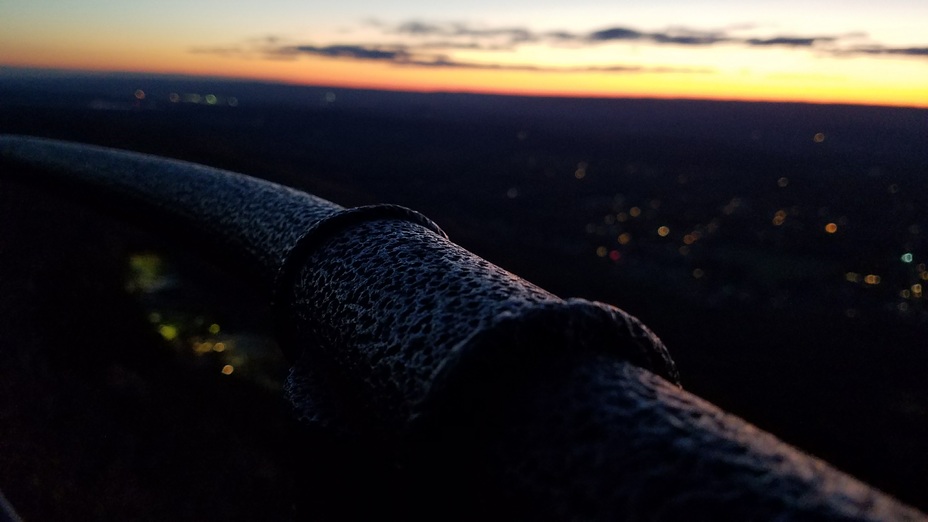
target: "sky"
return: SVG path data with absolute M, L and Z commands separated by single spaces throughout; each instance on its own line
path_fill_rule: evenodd
M 928 0 L 650 0 L 646 1 L 534 0 L 477 0 L 461 3 L 409 0 L 395 2 L 274 0 L 250 3 L 218 1 L 0 0 L 0 66 L 203 75 L 265 80 L 299 84 L 402 90 L 598 97 L 640 97 L 844 103 L 928 107 Z

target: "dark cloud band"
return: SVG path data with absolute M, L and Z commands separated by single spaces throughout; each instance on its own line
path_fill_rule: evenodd
M 783 37 L 765 39 L 748 39 L 743 41 L 751 46 L 777 46 L 800 47 L 810 47 L 815 45 L 819 42 L 833 42 L 837 39 L 833 37 L 813 37 L 805 38 Z
M 763 38 L 734 36 L 735 28 L 717 31 L 703 31 L 679 27 L 657 32 L 647 32 L 624 26 L 615 26 L 584 33 L 565 31 L 534 32 L 522 27 L 476 27 L 461 23 L 432 23 L 420 21 L 409 21 L 398 24 L 390 24 L 370 19 L 367 23 L 386 35 L 401 35 L 406 43 L 394 44 L 287 45 L 281 37 L 269 36 L 250 40 L 239 46 L 192 49 L 192 52 L 208 53 L 226 56 L 245 55 L 281 59 L 293 59 L 306 55 L 347 60 L 372 61 L 415 67 L 551 72 L 654 73 L 709 73 L 714 71 L 706 68 L 649 67 L 623 64 L 612 64 L 571 67 L 557 67 L 528 64 L 508 64 L 488 60 L 484 62 L 458 60 L 453 55 L 454 51 L 466 50 L 479 52 L 509 50 L 530 43 L 581 48 L 620 42 L 691 47 L 706 47 L 718 45 L 740 46 L 750 48 L 771 48 L 810 49 L 835 55 L 928 57 L 928 46 L 891 47 L 875 44 L 866 46 L 852 45 L 866 35 L 856 33 L 834 36 L 817 35 L 811 36 L 782 35 Z
M 853 54 L 876 55 L 892 55 L 903 56 L 924 57 L 928 57 L 928 47 L 887 48 L 885 47 L 860 47 L 849 50 L 848 53 Z
M 363 60 L 409 61 L 409 52 L 403 49 L 387 49 L 354 45 L 337 45 L 320 47 L 314 46 L 304 45 L 284 48 L 282 50 L 285 54 L 294 53 L 310 54 L 335 58 L 349 58 Z
M 811 48 L 835 54 L 916 56 L 928 56 L 927 47 L 920 46 L 897 48 L 877 44 L 866 47 L 853 47 L 850 43 L 866 35 L 862 33 L 851 33 L 835 36 L 817 35 L 813 36 L 777 35 L 761 38 L 736 36 L 737 31 L 755 29 L 754 25 L 734 26 L 720 31 L 704 31 L 686 28 L 676 28 L 664 31 L 648 32 L 625 26 L 615 26 L 589 32 L 556 31 L 534 32 L 526 28 L 511 27 L 505 28 L 492 28 L 474 27 L 459 23 L 453 24 L 429 23 L 418 21 L 409 21 L 394 26 L 376 21 L 377 26 L 389 33 L 400 34 L 419 39 L 438 37 L 446 38 L 448 44 L 464 39 L 469 39 L 467 45 L 483 48 L 480 41 L 494 39 L 498 41 L 492 49 L 511 48 L 526 43 L 569 44 L 588 46 L 619 42 L 637 42 L 664 45 L 703 47 L 721 44 L 756 48 L 773 47 L 796 48 Z M 499 40 L 506 42 L 501 46 Z
M 621 65 L 562 67 L 518 64 L 482 63 L 455 60 L 441 54 L 415 53 L 410 48 L 396 46 L 389 48 L 375 46 L 345 45 L 319 46 L 302 45 L 282 47 L 275 52 L 287 55 L 309 55 L 334 58 L 385 62 L 398 65 L 436 68 L 547 72 L 593 72 L 616 73 L 712 73 L 711 69 L 705 69 L 662 67 L 648 67 L 633 65 Z

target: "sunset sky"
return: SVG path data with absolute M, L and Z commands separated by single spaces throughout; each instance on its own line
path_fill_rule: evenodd
M 409 90 L 588 96 L 697 98 L 855 103 L 928 107 L 928 0 L 759 0 L 752 2 L 725 0 L 654 0 L 634 2 L 507 0 L 449 3 L 412 0 L 388 3 L 356 0 L 339 0 L 327 3 L 298 0 L 270 0 L 245 4 L 231 2 L 166 0 L 156 2 L 32 0 L 0 0 L 0 66 L 194 74 L 279 81 L 303 84 Z

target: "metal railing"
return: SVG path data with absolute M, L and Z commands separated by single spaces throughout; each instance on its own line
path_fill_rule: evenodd
M 524 519 L 678 519 L 917 520 L 925 516 L 681 389 L 672 360 L 659 340 L 635 318 L 612 306 L 578 299 L 563 300 L 491 264 L 449 241 L 436 225 L 416 212 L 389 204 L 347 209 L 309 194 L 242 175 L 160 157 L 29 137 L 0 136 L 0 162 L 38 183 L 51 181 L 82 187 L 83 193 L 176 223 L 236 254 L 271 291 L 282 345 L 293 367 L 285 389 L 302 421 L 378 444 L 403 467 L 459 490 L 477 504 L 491 505 L 494 513 Z

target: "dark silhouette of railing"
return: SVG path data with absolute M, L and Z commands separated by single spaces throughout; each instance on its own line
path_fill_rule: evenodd
M 0 138 L 0 165 L 14 166 L 35 181 L 80 185 L 99 198 L 174 222 L 237 255 L 272 292 L 281 343 L 292 367 L 286 390 L 302 421 L 375 444 L 402 466 L 450 489 L 498 515 L 524 519 L 916 520 L 925 516 L 680 389 L 675 366 L 660 341 L 636 319 L 613 306 L 577 299 L 561 299 L 454 245 L 432 221 L 408 209 L 387 205 L 345 209 L 315 196 L 243 175 L 147 155 L 28 137 L 4 136 Z

